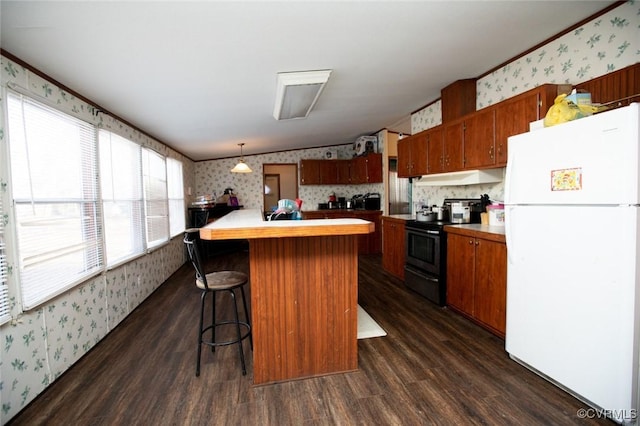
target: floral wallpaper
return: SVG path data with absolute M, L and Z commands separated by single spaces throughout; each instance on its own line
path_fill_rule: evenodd
M 12 216 L 8 210 L 2 219 L 6 226 L 7 241 L 8 281 L 12 321 L 0 326 L 0 424 L 4 424 L 96 344 L 162 283 L 186 261 L 182 240 L 178 237 L 150 253 L 89 280 L 34 310 L 22 313 L 17 303 L 15 278 L 12 273 L 15 261 L 9 237 L 13 231 Z M 164 155 L 183 161 L 184 187 L 195 187 L 194 163 L 162 144 L 104 114 L 39 76 L 0 55 L 1 98 L 0 112 L 0 195 L 3 207 L 12 208 L 7 189 L 10 184 L 7 168 L 8 163 L 3 112 L 6 87 L 18 87 L 52 103 L 61 110 L 86 121 L 111 130 L 151 148 Z
M 174 238 L 170 243 L 148 254 L 91 279 L 35 310 L 21 314 L 16 302 L 14 277 L 8 273 L 13 320 L 0 328 L 0 424 L 4 424 L 40 393 L 119 323 L 154 290 L 185 262 L 181 238 Z M 477 84 L 477 109 L 485 107 L 544 83 L 578 83 L 637 62 L 640 57 L 639 4 L 628 2 L 575 30 L 480 79 Z M 192 189 L 191 198 L 203 194 L 221 194 L 226 187 L 234 188 L 241 204 L 248 208 L 262 208 L 262 163 L 298 163 L 303 158 L 322 158 L 326 149 L 310 149 L 260 155 L 245 155 L 245 160 L 255 172 L 247 175 L 228 173 L 238 158 L 207 161 L 194 163 L 166 146 L 104 114 L 39 76 L 0 56 L 0 95 L 4 103 L 6 84 L 14 84 L 54 103 L 62 110 L 139 142 L 165 155 L 181 160 L 183 164 L 185 193 Z M 413 199 L 440 205 L 445 197 L 477 197 L 486 192 L 493 199 L 501 199 L 504 192 L 503 183 L 491 185 L 475 185 L 456 187 L 413 187 Z M 318 203 L 327 201 L 330 191 L 347 198 L 359 193 L 383 192 L 382 184 L 351 186 L 299 186 L 299 196 L 304 200 L 303 209 L 315 209 Z M 441 124 L 441 103 L 437 101 L 410 117 L 413 133 Z M 0 114 L 0 190 L 8 185 L 4 113 Z M 337 149 L 339 158 L 352 157 L 351 144 L 330 148 Z M 6 190 L 0 192 L 3 206 L 11 207 Z M 4 217 L 7 236 L 13 233 L 9 215 Z M 12 268 L 11 247 L 8 247 L 9 272 Z
M 577 84 L 625 67 L 640 61 L 640 2 L 629 1 L 549 43 L 506 65 L 477 81 L 477 92 L 476 109 L 481 109 L 546 83 L 557 84 Z M 430 204 L 441 204 L 443 199 L 452 197 L 475 198 L 485 193 L 489 194 L 491 199 L 502 200 L 504 195 L 504 187 L 502 182 L 497 184 L 473 185 L 454 187 L 414 187 L 412 196 L 413 200 L 428 199 Z M 441 104 L 439 100 L 413 114 L 411 118 L 412 132 L 416 133 L 441 124 Z
M 299 166 L 300 159 L 322 159 L 327 150 L 337 150 L 339 159 L 348 159 L 353 157 L 352 143 L 328 148 L 303 149 L 260 155 L 244 155 L 245 162 L 252 168 L 253 173 L 245 174 L 230 173 L 229 171 L 237 162 L 238 158 L 205 161 L 195 163 L 196 189 L 195 195 L 208 195 L 212 194 L 221 195 L 225 188 L 233 188 L 240 204 L 247 208 L 264 210 L 263 201 L 263 164 L 277 163 L 281 164 L 293 163 L 298 165 L 298 180 L 300 175 Z M 302 210 L 317 210 L 318 203 L 328 202 L 329 193 L 334 192 L 337 197 L 351 198 L 353 195 L 371 192 L 383 193 L 383 184 L 347 185 L 299 185 L 299 198 L 303 200 Z

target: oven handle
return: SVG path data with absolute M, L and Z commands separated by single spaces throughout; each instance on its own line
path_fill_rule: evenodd
M 436 230 L 427 230 L 420 228 L 407 228 L 408 233 L 409 232 L 418 233 L 423 233 L 435 235 L 440 235 L 440 231 Z

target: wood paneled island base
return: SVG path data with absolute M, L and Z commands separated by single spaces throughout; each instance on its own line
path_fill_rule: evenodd
M 254 343 L 254 384 L 260 384 L 355 370 L 357 366 L 357 237 L 352 235 L 342 236 L 330 236 L 250 240 L 251 299 Z
M 360 219 L 331 219 L 263 222 L 259 212 L 237 211 L 201 229 L 200 234 L 203 239 L 249 239 L 252 332 L 253 336 L 253 384 L 264 384 L 357 370 L 357 293 L 358 271 L 358 236 L 374 231 L 374 224 Z

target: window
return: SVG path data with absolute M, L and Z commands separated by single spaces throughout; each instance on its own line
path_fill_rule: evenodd
M 7 269 L 4 234 L 4 215 L 2 206 L 2 202 L 0 199 L 0 325 L 4 323 L 10 319 L 7 279 Z
M 143 202 L 141 174 L 141 147 L 137 144 L 106 130 L 99 130 L 99 137 L 101 184 L 106 254 L 107 265 L 112 266 L 131 258 L 144 252 Z
M 171 238 L 181 233 L 185 230 L 185 218 L 184 195 L 183 175 L 182 162 L 168 157 L 166 161 L 167 167 L 167 177 L 168 193 L 169 211 L 170 233 Z
M 146 239 L 148 248 L 152 248 L 161 244 L 169 240 L 169 226 L 166 169 L 164 157 L 149 149 L 143 147 L 142 152 L 143 186 L 144 190 L 144 201 L 146 221 Z
M 29 309 L 68 289 L 103 269 L 102 237 L 100 231 L 101 222 L 98 195 L 96 132 L 93 126 L 24 97 L 10 92 L 7 98 L 12 191 L 15 213 L 19 271 L 23 308 Z

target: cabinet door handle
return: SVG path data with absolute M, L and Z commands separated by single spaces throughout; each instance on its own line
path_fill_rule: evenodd
M 477 246 L 479 246 L 480 242 L 478 241 L 476 241 L 475 244 Z

